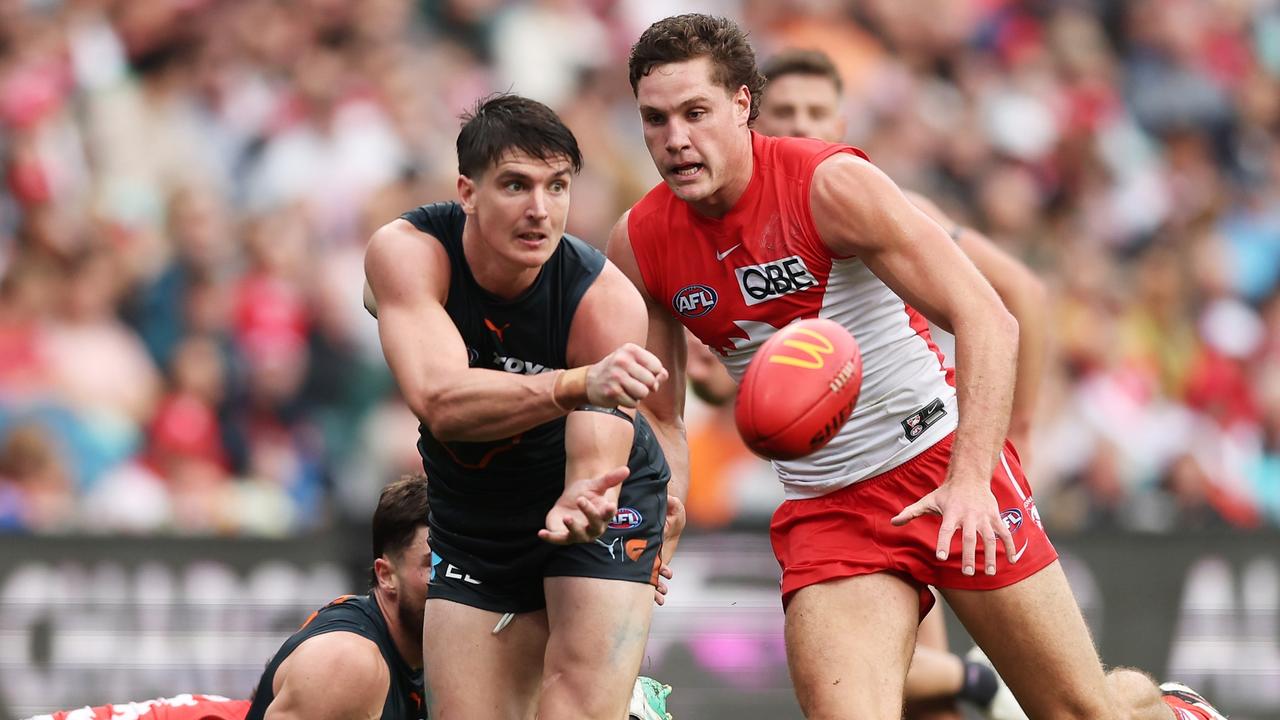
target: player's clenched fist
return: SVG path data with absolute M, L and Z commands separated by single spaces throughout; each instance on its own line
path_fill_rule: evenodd
M 668 373 L 656 356 L 635 343 L 627 343 L 587 369 L 586 380 L 586 392 L 589 403 L 605 407 L 619 406 L 633 408 L 651 393 L 656 391 L 661 383 L 667 379 Z

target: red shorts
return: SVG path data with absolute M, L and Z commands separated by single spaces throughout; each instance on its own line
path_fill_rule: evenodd
M 954 437 L 949 435 L 921 454 L 891 470 L 817 498 L 784 501 L 774 514 L 771 525 L 771 543 L 782 570 L 781 588 L 784 608 L 799 589 L 834 579 L 883 572 L 898 574 L 920 589 L 921 619 L 935 602 L 927 586 L 969 590 L 991 590 L 1011 585 L 1038 572 L 1056 559 L 1058 555 L 1043 530 L 1029 486 L 1012 445 L 1006 441 L 993 473 L 991 487 L 1013 539 L 1019 561 L 1010 566 L 1002 544 L 994 576 L 982 572 L 984 547 L 979 540 L 976 572 L 972 577 L 962 574 L 962 533 L 956 532 L 947 561 L 935 558 L 941 516 L 922 516 L 899 528 L 889 521 L 905 508 L 938 487 L 946 477 Z

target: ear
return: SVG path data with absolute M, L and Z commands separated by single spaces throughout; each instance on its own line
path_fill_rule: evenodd
M 465 214 L 471 215 L 475 213 L 475 197 L 477 190 L 477 185 L 475 181 L 468 177 L 460 174 L 457 181 L 457 188 L 461 206 Z
M 751 92 L 746 85 L 741 85 L 731 99 L 738 117 L 740 126 L 746 126 L 749 122 L 752 98 Z
M 387 591 L 394 592 L 398 591 L 398 578 L 395 572 L 394 565 L 383 556 L 375 559 L 373 568 L 378 587 Z

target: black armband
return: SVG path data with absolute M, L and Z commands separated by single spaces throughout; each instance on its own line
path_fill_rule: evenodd
M 635 423 L 631 416 L 617 408 L 612 408 L 588 404 L 584 404 L 574 408 L 572 412 L 584 411 L 587 412 L 595 412 L 613 415 L 625 420 L 630 423 Z

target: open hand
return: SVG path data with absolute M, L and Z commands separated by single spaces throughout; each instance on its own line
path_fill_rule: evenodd
M 619 485 L 629 476 L 630 470 L 624 466 L 613 469 L 597 477 L 573 482 L 565 490 L 547 515 L 545 527 L 537 533 L 540 539 L 559 545 L 590 542 L 601 536 L 617 511 L 616 495 L 610 497 L 609 491 Z
M 942 516 L 936 549 L 937 559 L 944 560 L 948 559 L 952 540 L 957 530 L 962 534 L 962 572 L 966 575 L 975 575 L 976 541 L 981 538 L 985 551 L 985 571 L 988 576 L 996 573 L 996 558 L 999 545 L 1003 543 L 1008 561 L 1013 564 L 1017 558 L 1011 533 L 1000 516 L 998 505 L 988 485 L 973 483 L 963 484 L 948 480 L 935 490 L 901 511 L 891 522 L 898 527 L 924 515 L 938 515 Z

